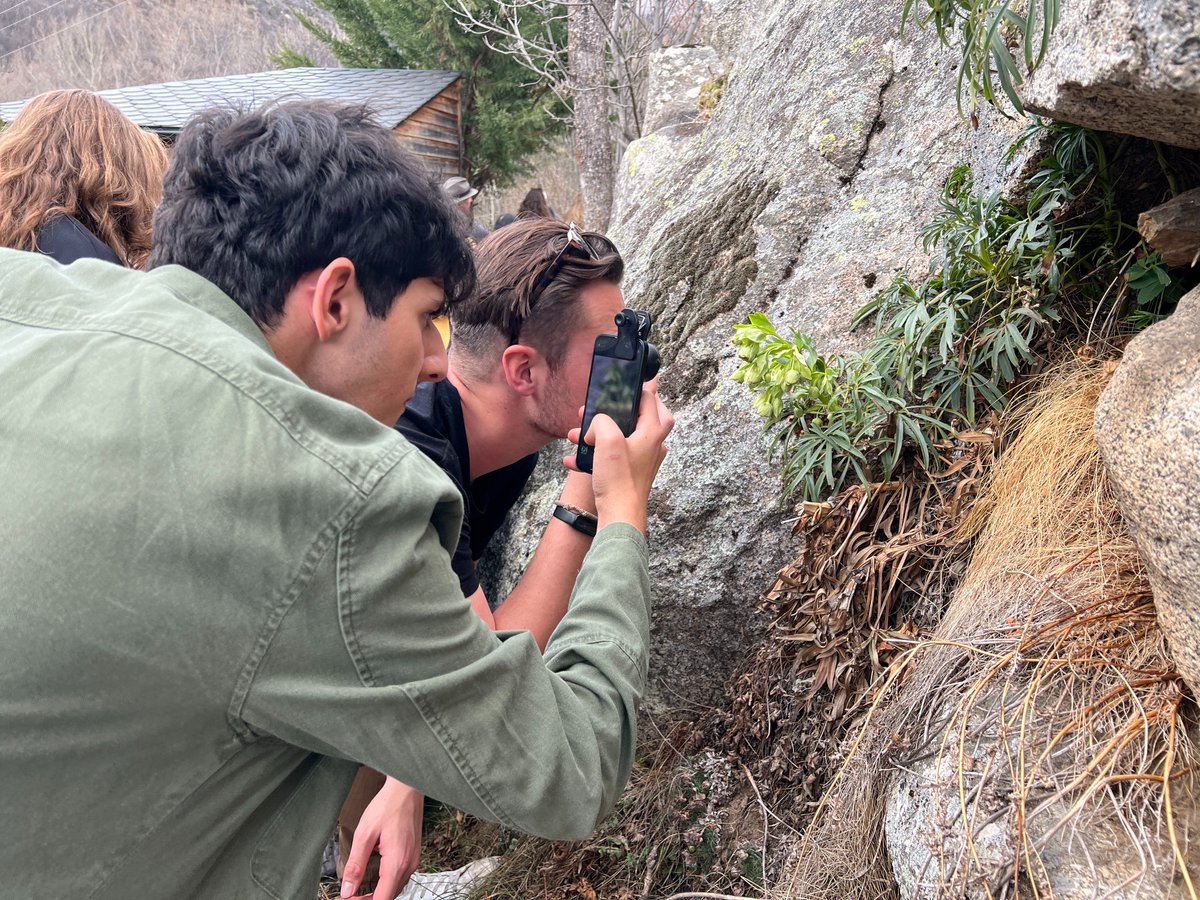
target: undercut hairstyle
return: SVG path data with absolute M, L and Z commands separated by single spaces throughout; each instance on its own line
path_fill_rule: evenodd
M 177 264 L 194 271 L 222 289 L 260 326 L 269 330 L 281 317 L 286 296 L 301 277 L 343 256 L 351 260 L 370 316 L 386 318 L 397 296 L 416 278 L 438 279 L 450 304 L 470 294 L 476 277 L 470 249 L 458 232 L 454 210 L 423 167 L 364 106 L 312 101 L 270 103 L 258 110 L 209 109 L 191 120 L 180 134 L 165 180 L 163 200 L 154 218 L 154 244 L 149 266 Z
M 126 266 L 143 267 L 150 251 L 152 214 L 160 198 L 169 155 L 159 138 L 143 130 L 108 101 L 86 90 L 57 90 L 32 98 L 0 134 L 0 245 L 22 250 L 38 250 L 37 235 L 49 220 L 62 215 L 71 216 L 108 246 Z
M 566 245 L 568 225 L 553 219 L 520 219 L 488 235 L 477 247 L 478 282 L 474 295 L 451 310 L 452 352 L 457 365 L 467 356 L 466 368 L 480 376 L 493 370 L 504 350 L 517 339 L 541 352 L 553 369 L 562 364 L 572 336 L 584 322 L 584 312 L 579 301 L 582 288 L 595 281 L 619 285 L 624 273 L 624 261 L 618 252 L 606 252 L 595 260 L 573 252 L 563 253 L 555 276 L 538 291 L 537 286 Z

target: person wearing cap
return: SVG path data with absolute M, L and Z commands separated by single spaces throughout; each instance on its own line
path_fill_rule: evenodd
M 474 243 L 480 241 L 489 234 L 489 230 L 474 218 L 473 207 L 479 189 L 473 187 L 465 177 L 456 176 L 445 180 L 442 186 L 443 191 L 457 207 L 463 218 L 467 237 Z
M 597 335 L 616 332 L 614 318 L 623 308 L 623 258 L 608 238 L 549 218 L 520 219 L 494 232 L 476 248 L 477 288 L 450 310 L 452 339 L 446 380 L 420 384 L 396 428 L 444 471 L 461 491 L 466 512 L 452 564 L 462 589 L 482 619 L 497 630 L 526 629 L 543 648 L 562 618 L 594 534 L 595 498 L 589 476 L 569 472 L 539 545 L 524 574 L 507 597 L 487 597 L 476 573 L 476 562 L 522 492 L 543 448 L 579 424 Z M 417 791 L 364 766 L 339 817 L 340 870 L 347 897 L 374 888 L 385 894 L 407 879 L 419 861 L 423 796 Z

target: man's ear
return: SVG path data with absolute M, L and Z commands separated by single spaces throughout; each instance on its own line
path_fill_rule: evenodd
M 339 257 L 317 272 L 309 302 L 308 311 L 320 341 L 327 341 L 345 329 L 353 316 L 359 315 L 363 300 L 355 275 L 355 268 L 352 261 L 344 257 Z
M 520 396 L 534 396 L 545 390 L 545 382 L 550 370 L 546 360 L 539 351 L 532 347 L 522 344 L 515 344 L 506 348 L 502 354 L 501 365 L 505 380 L 511 389 Z

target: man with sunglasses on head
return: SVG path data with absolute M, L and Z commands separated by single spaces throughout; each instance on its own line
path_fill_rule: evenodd
M 625 265 L 616 248 L 606 237 L 549 219 L 523 219 L 491 234 L 477 247 L 477 289 L 452 309 L 448 378 L 420 385 L 396 427 L 449 475 L 463 493 L 466 510 L 453 564 L 462 589 L 481 618 L 498 630 L 525 629 L 543 648 L 562 617 L 595 532 L 596 503 L 590 476 L 569 471 L 554 514 L 524 575 L 507 598 L 486 598 L 476 573 L 476 563 L 532 474 L 540 450 L 578 426 L 587 388 L 593 344 L 597 335 L 615 332 L 614 317 L 625 305 L 620 283 Z M 389 888 L 409 877 L 419 858 L 423 796 L 365 767 L 359 774 L 339 821 L 340 860 L 346 895 L 378 882 Z
M 544 651 L 527 631 L 492 632 L 465 600 L 449 560 L 459 536 L 464 501 L 453 481 L 393 429 L 417 383 L 442 380 L 447 356 L 433 320 L 472 288 L 475 267 L 448 204 L 416 160 L 363 108 L 299 101 L 246 112 L 213 109 L 186 125 L 176 144 L 155 221 L 149 272 L 84 260 L 65 267 L 36 254 L 0 249 L 0 467 L 5 474 L 0 513 L 0 842 L 43 893 L 93 898 L 310 898 L 322 851 L 359 764 L 370 765 L 477 815 L 542 836 L 580 840 L 611 809 L 633 766 L 637 703 L 645 683 L 649 619 L 644 506 L 672 420 L 651 389 L 644 392 L 638 428 L 627 440 L 611 420 L 600 418 L 589 434 L 598 447 L 593 483 L 598 524 L 571 603 Z

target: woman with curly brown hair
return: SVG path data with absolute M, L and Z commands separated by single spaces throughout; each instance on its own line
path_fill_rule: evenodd
M 114 106 L 97 95 L 85 90 L 58 90 L 33 97 L 0 135 L 0 246 L 43 252 L 65 264 L 89 256 L 132 267 L 143 268 L 150 248 L 152 214 L 161 197 L 168 155 L 159 138 L 141 129 Z

